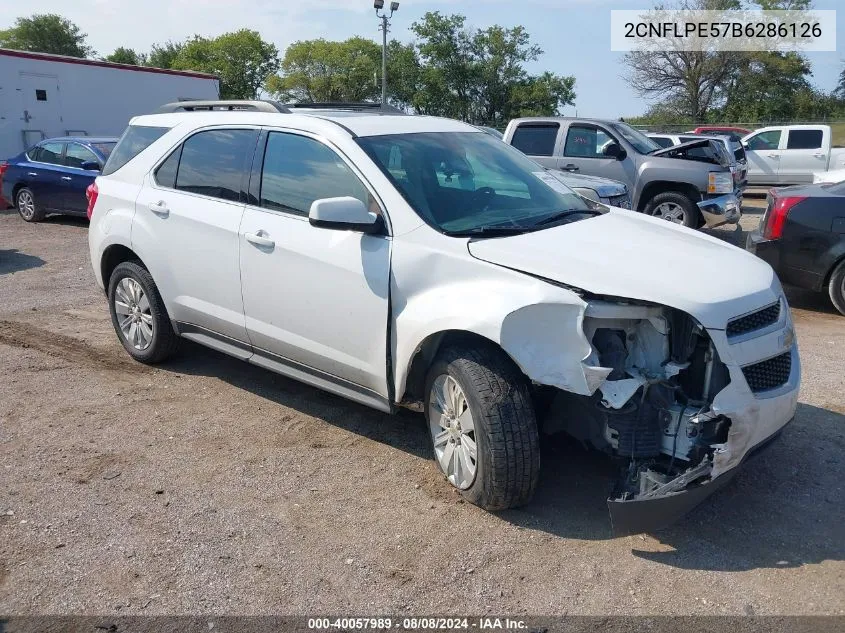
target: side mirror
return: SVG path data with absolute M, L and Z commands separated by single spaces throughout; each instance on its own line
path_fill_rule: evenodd
M 604 146 L 602 151 L 603 155 L 611 158 L 615 158 L 621 161 L 627 156 L 627 152 L 616 142 L 611 142 Z
M 101 171 L 99 163 L 95 161 L 85 161 L 81 163 L 80 168 L 84 170 L 97 171 L 97 172 Z
M 374 234 L 379 233 L 383 230 L 384 224 L 381 216 L 368 211 L 364 203 L 355 197 L 341 197 L 320 199 L 313 202 L 309 212 L 309 221 L 312 226 L 335 230 L 344 230 L 360 232 L 367 234 Z

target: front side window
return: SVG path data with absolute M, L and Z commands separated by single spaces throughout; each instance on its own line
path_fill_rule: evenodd
M 576 158 L 608 158 L 604 153 L 604 149 L 615 140 L 602 130 L 594 126 L 575 125 L 571 125 L 568 131 L 564 149 L 564 156 Z
M 327 198 L 351 196 L 369 205 L 371 212 L 375 210 L 367 190 L 360 180 L 334 151 L 322 143 L 311 138 L 287 133 L 271 132 L 268 137 L 265 153 L 261 179 L 260 200 L 261 207 L 307 216 L 314 200 Z
M 62 165 L 62 154 L 64 147 L 64 143 L 54 142 L 48 142 L 39 146 L 37 155 L 33 159 L 39 162 L 58 165 Z
M 227 130 L 209 130 L 198 132 L 186 140 L 183 144 L 175 181 L 175 188 L 184 191 L 218 198 L 229 201 L 239 201 L 242 188 L 242 183 L 247 155 L 254 150 L 257 132 L 249 129 L 229 129 Z
M 125 165 L 167 132 L 170 128 L 133 125 L 128 127 L 111 153 L 102 171 L 103 175 L 108 175 L 115 172 Z
M 410 205 L 422 219 L 443 233 L 455 235 L 502 231 L 521 232 L 540 229 L 560 222 L 578 220 L 607 211 L 589 204 L 542 167 L 512 147 L 483 132 L 415 133 L 362 137 L 357 142 L 392 182 Z
M 759 151 L 760 150 L 776 150 L 779 146 L 781 138 L 781 130 L 769 130 L 771 131 L 762 132 L 748 139 L 747 144 L 749 150 Z
M 787 149 L 821 149 L 823 140 L 823 130 L 791 130 L 788 132 Z
M 97 157 L 91 150 L 77 143 L 69 143 L 67 146 L 65 158 L 65 165 L 69 167 L 82 168 L 82 164 L 86 162 L 93 162 L 99 164 Z
M 514 132 L 511 142 L 512 146 L 529 156 L 553 156 L 558 132 L 559 130 L 559 123 L 551 123 L 540 123 L 522 124 L 518 126 Z

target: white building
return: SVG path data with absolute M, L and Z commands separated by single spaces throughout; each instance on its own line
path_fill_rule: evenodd
M 152 112 L 164 103 L 190 99 L 217 99 L 219 95 L 219 80 L 214 76 L 202 73 L 142 67 L 39 53 L 0 49 L 0 160 L 13 156 L 45 138 L 70 135 L 89 136 L 120 136 L 132 116 Z

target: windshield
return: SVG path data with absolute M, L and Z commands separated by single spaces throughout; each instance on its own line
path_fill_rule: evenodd
M 641 132 L 624 123 L 611 123 L 614 130 L 624 138 L 641 154 L 648 154 L 662 148 L 659 145 Z
M 402 134 L 357 138 L 359 144 L 390 179 L 419 216 L 429 224 L 447 234 L 479 233 L 493 229 L 518 231 L 535 230 L 549 226 L 558 219 L 572 221 L 606 212 L 607 208 L 588 203 L 542 167 L 519 152 L 488 134 L 480 132 Z

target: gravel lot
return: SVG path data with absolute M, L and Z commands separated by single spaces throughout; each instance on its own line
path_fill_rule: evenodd
M 672 529 L 619 539 L 612 536 L 604 502 L 612 484 L 610 463 L 565 441 L 546 444 L 539 492 L 530 507 L 493 515 L 465 503 L 447 487 L 430 458 L 421 415 L 384 415 L 185 342 L 176 360 L 154 369 L 131 362 L 112 331 L 104 298 L 95 285 L 88 258 L 86 221 L 56 217 L 28 226 L 11 210 L 0 213 L 0 494 L 0 613 L 11 614 L 477 614 L 845 614 L 845 468 L 845 322 L 821 296 L 790 293 L 805 370 L 798 416 L 779 441 L 748 464 L 732 483 Z M 742 242 L 743 231 L 717 230 L 726 239 Z M 744 227 L 757 223 L 760 209 L 748 209 Z

